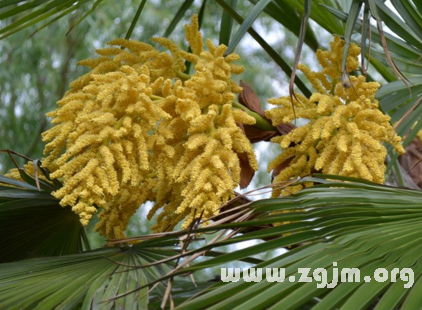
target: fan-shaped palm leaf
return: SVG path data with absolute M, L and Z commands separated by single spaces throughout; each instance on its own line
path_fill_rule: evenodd
M 63 255 L 81 252 L 84 246 L 89 250 L 89 245 L 83 228 L 77 215 L 68 208 L 61 207 L 58 200 L 51 195 L 51 191 L 57 188 L 57 184 L 42 179 L 37 176 L 31 176 L 21 168 L 20 174 L 23 181 L 11 178 L 0 176 L 0 233 L 2 237 L 0 241 L 0 262 L 14 261 L 30 257 Z
M 168 263 L 157 264 L 157 262 L 172 256 L 177 253 L 167 248 L 175 242 L 162 242 L 146 241 L 135 246 L 117 247 L 59 257 L 43 258 L 36 258 L 18 262 L 0 264 L 0 309 L 130 309 L 147 309 L 149 294 L 146 285 L 165 275 L 171 269 Z M 164 295 L 163 286 L 158 286 L 158 293 Z M 115 298 L 123 294 L 124 298 Z M 125 294 L 134 290 L 133 294 Z
M 373 184 L 350 179 L 331 176 L 321 176 L 325 179 L 307 178 L 303 180 L 317 182 L 319 185 L 306 189 L 295 195 L 283 198 L 257 201 L 252 206 L 256 212 L 263 212 L 259 219 L 253 220 L 255 224 L 283 222 L 290 223 L 233 238 L 221 244 L 261 238 L 284 236 L 212 259 L 192 266 L 185 271 L 224 265 L 240 258 L 303 242 L 303 246 L 255 266 L 264 269 L 262 282 L 246 282 L 242 279 L 238 282 L 217 284 L 212 289 L 208 288 L 204 294 L 182 304 L 176 309 L 298 309 L 303 306 L 316 306 L 312 309 L 365 309 L 374 302 L 376 309 L 394 309 L 399 306 L 403 309 L 419 309 L 422 304 L 418 297 L 422 268 L 419 263 L 421 257 L 421 234 L 419 228 L 422 221 L 421 192 Z M 297 268 L 311 268 L 310 276 L 316 268 L 326 268 L 328 284 L 333 280 L 333 268 L 360 268 L 360 282 L 340 283 L 341 278 L 339 273 L 339 283 L 330 288 L 318 288 L 315 281 L 309 283 L 299 282 L 300 275 Z M 386 282 L 375 282 L 373 275 L 377 268 L 385 268 L 389 273 L 395 268 L 412 268 L 415 282 L 410 278 L 401 280 L 397 275 L 397 282 L 390 281 L 390 276 Z M 285 280 L 281 282 L 270 282 L 265 279 L 266 275 L 265 268 L 285 268 Z M 366 276 L 370 276 L 372 280 L 368 283 L 362 279 Z M 406 283 L 414 284 L 412 288 L 405 288 Z M 289 276 L 294 276 L 296 281 L 290 282 Z M 273 214 L 280 211 L 286 213 Z M 222 245 L 217 243 L 213 247 Z

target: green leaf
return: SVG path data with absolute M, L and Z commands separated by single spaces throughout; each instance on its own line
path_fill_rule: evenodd
M 53 189 L 57 189 L 56 185 L 41 179 L 37 179 L 42 189 L 37 189 L 35 180 L 20 167 L 19 171 L 25 182 L 6 177 L 0 175 L 0 182 L 9 186 L 0 186 L 0 236 L 0 246 L 2 250 L 0 254 L 0 263 L 19 260 L 31 257 L 46 256 L 56 256 L 77 253 L 83 250 L 83 246 L 89 248 L 84 229 L 81 224 L 77 215 L 68 207 L 61 207 L 58 200 L 50 194 Z M 39 162 L 33 161 L 37 168 Z
M 78 19 L 74 25 L 73 24 L 71 28 L 68 32 L 68 33 L 74 28 L 78 25 L 84 20 L 91 14 L 94 12 L 97 7 L 101 4 L 103 0 L 96 0 L 94 4 L 92 5 L 91 9 L 84 13 L 82 17 Z M 48 25 L 60 18 L 64 16 L 68 13 L 66 10 L 65 12 L 61 14 L 47 24 Z M 45 27 L 44 25 L 43 27 Z
M 148 291 L 146 284 L 155 280 L 171 270 L 170 266 L 164 263 L 153 266 L 148 265 L 160 259 L 168 258 L 176 253 L 170 249 L 166 251 L 152 242 L 147 242 L 124 248 L 111 248 L 58 257 L 29 259 L 24 261 L 0 264 L 0 309 L 16 308 L 23 309 L 72 309 L 79 305 L 83 309 L 146 309 L 148 302 Z M 154 259 L 149 258 L 149 254 L 155 254 Z M 158 292 L 163 292 L 162 284 Z M 18 288 L 20 294 L 15 294 Z
M 299 37 L 301 32 L 301 18 L 295 9 L 289 5 L 282 1 L 273 1 L 268 4 L 265 9 L 265 13 L 272 17 L 276 21 L 282 25 L 297 36 Z M 306 27 L 306 31 L 304 41 L 314 52 L 319 48 L 319 43 L 312 28 L 308 24 Z M 255 0 L 252 2 L 257 3 L 257 1 Z
M 38 188 L 25 182 L 21 181 L 11 178 L 3 176 L 0 175 L 0 183 L 12 185 L 13 186 L 25 188 L 25 189 L 38 190 Z
M 354 28 L 363 3 L 362 1 L 352 1 L 346 23 L 344 33 L 344 37 L 345 45 L 343 51 L 342 61 L 341 66 L 342 74 L 342 78 L 343 80 L 346 76 L 347 72 L 348 72 L 346 67 L 347 57 L 351 41 L 351 37 L 353 33 Z
M 229 45 L 232 30 L 233 24 L 233 18 L 224 10 L 223 10 L 220 27 L 219 38 L 219 44 L 223 44 L 227 46 Z M 234 9 L 235 9 L 237 4 L 237 0 L 228 0 L 227 4 L 233 8 Z
M 186 11 L 190 8 L 193 3 L 193 0 L 187 0 L 182 3 L 182 4 L 174 16 L 171 22 L 167 28 L 163 36 L 166 37 L 167 37 L 172 33 L 176 26 L 180 21 L 183 17 Z
M 232 53 L 240 41 L 252 26 L 253 23 L 265 8 L 272 0 L 262 0 L 257 3 L 242 22 L 239 29 L 238 30 L 233 37 L 233 38 L 230 43 L 226 52 L 227 54 Z
M 0 29 L 0 39 L 5 38 L 17 32 L 40 22 L 45 22 L 45 24 L 37 29 L 39 30 L 45 27 L 46 23 L 48 25 L 62 17 L 74 11 L 84 4 L 94 0 L 82 0 L 78 1 L 72 0 L 34 0 L 32 1 L 28 1 L 21 5 L 15 6 L 8 10 L 0 14 L 0 20 L 4 20 L 10 18 L 14 18 L 13 22 L 7 26 Z M 15 3 L 9 1 L 7 5 Z
M 324 28 L 330 33 L 339 34 L 343 34 L 344 28 L 340 20 L 328 14 L 327 13 L 326 7 L 338 8 L 338 1 L 324 0 L 313 0 L 311 4 L 311 18 L 319 25 Z M 280 6 L 284 6 L 288 5 L 299 12 L 299 14 L 303 14 L 305 9 L 304 2 L 305 4 L 305 0 L 275 0 Z
M 402 19 L 407 17 L 405 16 L 398 17 L 390 8 L 381 1 L 377 1 L 377 5 L 380 17 L 383 21 L 394 33 L 399 34 L 401 39 L 410 44 L 414 46 L 420 50 L 422 50 L 422 43 L 418 37 L 414 34 L 414 29 L 409 27 Z M 419 27 L 414 28 L 419 31 L 422 29 Z
M 407 305 L 412 309 L 419 309 L 422 305 L 417 293 L 421 284 L 416 281 L 412 288 L 404 288 L 405 282 L 398 277 L 397 282 L 375 282 L 373 276 L 377 268 L 385 268 L 389 273 L 395 268 L 412 268 L 415 273 L 415 280 L 422 276 L 422 266 L 415 266 L 422 257 L 422 235 L 418 229 L 422 222 L 422 209 L 419 202 L 422 197 L 422 192 L 413 190 L 395 188 L 345 177 L 317 175 L 318 177 L 303 178 L 303 182 L 315 182 L 315 186 L 305 189 L 294 195 L 276 199 L 260 200 L 251 205 L 257 214 L 261 214 L 260 219 L 271 218 L 276 222 L 284 219 L 294 223 L 263 229 L 288 235 L 208 260 L 193 265 L 183 271 L 196 270 L 218 265 L 224 267 L 238 258 L 278 249 L 290 243 L 295 237 L 295 242 L 307 242 L 305 245 L 253 266 L 259 268 L 285 268 L 285 282 L 248 282 L 242 281 L 229 283 L 221 282 L 208 288 L 204 292 L 181 304 L 176 309 L 298 309 L 310 304 L 317 309 L 366 309 L 373 303 L 385 306 L 378 309 L 393 309 L 395 305 Z M 334 266 L 338 270 L 345 268 L 359 268 L 361 281 L 355 282 L 339 282 L 331 289 L 317 287 L 315 280 L 309 283 L 287 280 L 289 276 L 299 277 L 298 268 L 325 268 L 327 272 L 327 283 L 333 282 Z M 257 238 L 257 232 L 252 232 L 232 239 L 244 240 Z M 393 301 L 386 293 L 390 291 L 398 299 Z M 372 276 L 372 282 L 363 281 L 364 276 Z M 305 236 L 308 232 L 314 235 L 313 239 Z M 214 248 L 220 246 L 218 242 L 210 245 Z M 302 211 L 296 212 L 299 207 Z
M 391 2 L 403 20 L 416 35 L 420 38 L 422 37 L 422 16 L 418 10 L 415 6 L 415 4 L 408 0 L 392 0 Z
M 20 0 L 5 0 L 0 3 L 0 8 L 5 7 L 11 5 L 17 4 L 18 3 L 23 1 Z
M 289 92 L 291 97 L 295 96 L 294 95 L 294 83 L 296 75 L 296 73 L 302 51 L 303 44 L 305 40 L 309 17 L 311 13 L 311 5 L 312 1 L 310 0 L 306 0 L 305 3 L 305 10 L 303 14 L 302 19 L 300 26 L 300 30 L 296 51 L 294 62 L 292 69 L 292 73 L 290 77 L 289 88 Z
M 54 197 L 46 198 L 33 196 L 29 198 L 23 198 L 28 196 L 21 192 L 15 195 L 21 198 L 15 198 L 6 202 L 0 203 L 0 234 L 3 236 L 0 239 L 0 246 L 2 249 L 0 256 L 0 262 L 19 260 L 30 257 L 43 256 L 53 256 L 77 253 L 81 251 L 83 247 L 84 230 L 79 221 L 79 217 L 71 211 L 70 207 L 62 208 Z M 1 193 L 2 197 L 5 195 Z
M 146 0 L 142 0 L 137 10 L 133 19 L 126 35 L 125 38 L 126 39 L 128 40 L 130 37 L 134 29 L 139 18 L 141 13 L 142 13 L 144 6 L 146 2 Z

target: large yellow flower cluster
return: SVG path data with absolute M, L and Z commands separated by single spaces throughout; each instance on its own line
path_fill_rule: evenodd
M 374 97 L 380 85 L 376 82 L 366 82 L 364 76 L 351 76 L 347 83 L 341 80 L 341 59 L 345 42 L 336 36 L 331 43 L 331 51 L 317 51 L 317 59 L 323 68 L 321 72 L 313 72 L 302 63 L 299 67 L 317 91 L 308 99 L 298 93 L 292 102 L 289 96 L 268 101 L 278 107 L 266 112 L 266 116 L 272 120 L 273 124 L 288 123 L 297 118 L 302 118 L 310 120 L 307 124 L 297 128 L 286 135 L 273 138 L 272 142 L 279 143 L 283 151 L 276 159 L 269 164 L 268 171 L 272 170 L 287 160 L 291 160 L 288 167 L 280 172 L 273 183 L 295 179 L 306 175 L 316 170 L 325 173 L 356 177 L 379 183 L 384 183 L 385 161 L 387 152 L 383 142 L 391 144 L 397 152 L 404 153 L 400 138 L 395 132 L 390 123 L 390 117 L 382 113 L 378 108 L 378 102 Z M 360 48 L 353 43 L 350 48 L 346 64 L 348 73 L 357 69 Z M 281 195 L 281 190 L 275 189 L 272 195 L 277 196 Z M 289 189 L 294 192 L 302 188 L 297 186 Z
M 90 72 L 71 83 L 70 89 L 58 103 L 59 108 L 48 114 L 53 120 L 54 127 L 44 133 L 42 138 L 46 141 L 44 165 L 49 166 L 53 164 L 59 168 L 50 175 L 62 181 L 64 187 L 53 193 L 63 206 L 71 206 L 85 226 L 98 208 L 102 209 L 96 229 L 109 238 L 121 238 L 130 218 L 142 203 L 153 200 L 155 204 L 149 215 L 149 219 L 161 208 L 155 231 L 171 230 L 177 223 L 186 218 L 183 227 L 187 227 L 192 221 L 200 217 L 206 219 L 219 212 L 219 207 L 234 195 L 233 190 L 239 183 L 240 176 L 239 153 L 247 153 L 251 166 L 256 169 L 257 165 L 251 144 L 236 123 L 252 124 L 256 121 L 244 112 L 232 107 L 234 96 L 242 90 L 231 78 L 232 74 L 240 74 L 244 68 L 231 63 L 239 58 L 236 54 L 224 55 L 227 48 L 223 45 L 216 47 L 208 39 L 206 52 L 198 26 L 198 19 L 194 16 L 191 26 L 186 26 L 187 40 L 191 46 L 192 53 L 181 51 L 170 39 L 158 38 L 152 40 L 169 49 L 170 53 L 160 51 L 145 43 L 120 39 L 109 43 L 115 47 L 98 50 L 101 58 L 85 60 L 80 63 L 91 68 Z M 195 71 L 191 76 L 184 75 L 185 60 L 194 63 Z

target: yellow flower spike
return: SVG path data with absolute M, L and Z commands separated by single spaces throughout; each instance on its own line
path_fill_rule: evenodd
M 250 116 L 243 111 L 239 109 L 232 109 L 231 112 L 233 116 L 233 120 L 237 123 L 240 123 L 250 125 L 254 125 L 256 122 L 255 118 L 251 116 Z
M 372 175 L 373 175 L 375 182 L 379 182 L 384 179 L 385 169 L 386 169 L 384 165 L 379 165 L 378 160 L 375 161 L 372 156 L 364 155 L 362 159 L 363 164 L 367 166 Z
M 287 149 L 292 142 L 296 143 L 297 142 L 304 140 L 309 133 L 310 127 L 311 126 L 306 125 L 293 130 L 288 134 L 284 136 L 283 137 L 281 143 L 280 141 L 280 145 L 283 149 Z
M 256 123 L 256 122 L 255 118 L 247 114 L 246 112 L 236 108 L 234 110 L 230 104 L 224 104 L 219 115 L 217 116 L 216 121 L 219 126 L 228 127 L 238 130 L 238 126 L 235 124 L 238 123 L 252 125 Z
M 323 172 L 329 174 L 340 174 L 341 172 L 344 168 L 345 162 L 346 162 L 348 157 L 350 157 L 349 154 L 341 152 L 336 154 L 333 160 L 331 160 L 330 165 L 325 167 L 324 166 Z
M 192 150 L 197 149 L 207 144 L 209 140 L 209 136 L 206 134 L 196 134 L 191 137 L 188 140 L 184 145 L 187 148 L 185 149 Z
M 315 141 L 321 138 L 323 129 L 324 129 L 325 125 L 327 122 L 327 117 L 319 117 L 321 118 L 317 119 L 312 127 L 311 131 L 308 133 L 311 135 L 312 141 Z
M 210 161 L 213 166 L 217 169 L 220 169 L 224 167 L 224 163 L 221 160 L 217 155 L 213 155 L 215 156 L 212 156 L 211 161 Z
M 321 72 L 314 72 L 302 64 L 300 68 L 317 90 L 309 99 L 301 98 L 299 104 L 294 98 L 292 103 L 290 97 L 285 97 L 267 100 L 278 107 L 266 112 L 266 116 L 272 120 L 273 125 L 292 122 L 295 118 L 304 118 L 310 120 L 306 125 L 296 128 L 286 135 L 272 139 L 273 143 L 278 143 L 283 151 L 268 167 L 269 172 L 290 159 L 289 166 L 278 174 L 274 182 L 294 180 L 309 173 L 313 170 L 318 170 L 322 172 L 357 177 L 380 183 L 384 182 L 385 160 L 387 152 L 383 142 L 391 144 L 399 154 L 404 152 L 400 137 L 396 135 L 390 123 L 390 117 L 382 113 L 378 108 L 378 101 L 374 99 L 376 92 L 380 86 L 378 82 L 367 82 L 364 76 L 350 76 L 351 88 L 345 88 L 341 83 L 341 59 L 344 47 L 344 42 L 335 36 L 329 51 L 317 51 L 317 58 L 322 67 Z M 358 62 L 357 57 L 361 51 L 358 46 L 351 44 L 347 60 L 347 68 L 349 72 L 358 68 Z M 273 196 L 290 194 L 286 190 L 273 189 Z M 294 112 L 291 105 L 295 107 Z
M 327 91 L 331 90 L 332 86 L 332 84 L 322 72 L 315 72 L 315 77 L 319 80 L 322 85 Z M 325 91 L 322 93 L 326 93 Z
M 177 45 L 170 40 L 166 38 L 160 37 L 156 38 L 152 38 L 151 41 L 158 43 L 163 46 L 167 48 L 172 54 L 175 60 L 176 66 L 176 68 L 182 72 L 186 70 L 186 67 L 182 58 L 180 54 L 180 50 Z
M 362 164 L 362 149 L 361 144 L 357 141 L 356 140 L 352 142 L 352 143 L 350 155 L 354 168 L 354 170 L 360 171 Z M 365 171 L 365 179 L 367 179 L 369 173 Z M 370 180 L 373 178 L 369 176 Z
M 333 41 L 330 44 L 331 49 L 331 53 L 327 53 L 327 60 L 331 63 L 326 67 L 324 67 L 322 72 L 334 79 L 340 78 L 342 69 L 341 67 L 342 57 L 345 42 L 337 36 L 335 36 Z M 348 72 L 354 71 L 358 69 L 359 65 L 358 58 L 357 58 L 360 54 L 360 47 L 353 43 L 350 45 L 346 63 L 346 65 Z M 323 72 L 325 68 L 327 67 L 327 72 Z M 329 72 L 332 74 L 331 76 Z
M 232 149 L 233 147 L 233 138 L 234 138 L 232 133 L 229 129 L 225 128 L 219 128 L 214 132 L 213 136 L 214 138 L 219 140 L 223 146 L 229 149 Z
M 402 154 L 403 154 L 406 152 L 401 142 L 402 140 L 400 136 L 398 136 L 393 130 L 388 133 L 388 134 L 391 138 L 391 136 L 393 137 L 392 139 L 393 143 L 392 144 L 397 153 Z
M 315 165 L 317 160 L 318 156 L 317 150 L 315 148 L 311 147 L 309 150 L 307 155 L 308 155 L 307 167 L 306 167 L 305 171 L 310 173 Z
M 139 206 L 139 202 L 142 203 L 153 197 L 150 196 L 152 188 L 156 185 L 153 180 L 149 179 L 142 184 L 142 191 L 138 190 L 134 191 L 131 187 L 124 186 L 120 192 L 120 196 L 116 196 L 112 201 L 109 201 L 107 206 L 105 206 L 99 215 L 99 222 L 96 227 L 95 230 L 111 238 L 124 238 L 123 232 L 127 225 L 131 216 L 135 213 Z
M 377 140 L 370 135 L 368 134 L 364 134 L 360 140 L 362 145 L 369 151 L 374 152 L 379 152 L 383 150 L 383 147 L 380 141 L 378 140 Z
M 318 93 L 316 93 L 311 96 L 311 100 L 314 102 L 318 103 L 316 110 L 317 113 L 322 115 L 327 114 L 331 114 L 333 107 L 333 101 L 331 97 L 326 95 L 322 95 Z
M 73 126 L 72 122 L 67 122 L 58 127 L 60 131 L 53 131 L 54 127 L 49 130 L 42 135 L 44 141 L 53 141 L 46 144 L 44 151 L 44 155 L 49 154 L 51 155 L 44 159 L 43 162 L 44 166 L 47 167 L 55 162 L 55 161 L 61 154 L 63 149 L 66 145 L 66 139 L 68 135 L 72 132 Z
M 238 159 L 231 149 L 232 137 L 234 133 L 240 133 L 240 129 L 236 125 L 229 106 L 224 106 L 221 112 L 215 105 L 211 105 L 207 110 L 208 114 L 202 115 L 208 120 L 204 123 L 200 116 L 197 124 L 193 123 L 196 133 L 189 137 L 188 141 L 184 144 L 186 151 L 173 172 L 179 176 L 175 179 L 177 184 L 188 182 L 182 191 L 183 201 L 177 208 L 177 214 L 189 214 L 193 215 L 194 210 L 201 210 L 196 216 L 197 218 L 204 209 L 204 217 L 208 217 L 215 214 L 216 210 L 215 206 L 219 206 L 225 202 L 234 195 L 233 190 L 237 185 L 240 180 L 240 172 Z M 206 207 L 195 204 L 199 201 L 196 197 L 201 196 L 203 192 L 211 192 L 216 193 L 209 205 L 214 207 Z M 189 217 L 184 221 L 184 226 L 190 225 L 191 217 Z M 209 129 L 214 127 L 218 128 L 210 135 Z M 158 221 L 164 221 L 165 217 L 161 217 Z M 200 123 L 205 124 L 201 129 Z M 253 152 L 252 147 L 248 150 Z M 219 144 L 223 141 L 223 145 Z M 241 151 L 244 152 L 245 148 Z
M 204 47 L 202 36 L 200 32 L 199 31 L 199 25 L 198 16 L 194 15 L 191 20 L 191 25 L 185 25 L 186 34 L 186 38 L 191 47 L 193 54 L 199 56 L 200 54 L 203 50 L 203 45 Z
M 234 196 L 233 189 L 233 188 L 237 186 L 240 180 L 239 175 L 239 174 L 235 172 L 234 168 L 239 165 L 238 164 L 237 162 L 236 165 L 231 170 L 227 169 L 215 169 L 212 165 L 211 170 L 219 176 L 219 180 L 217 177 L 215 182 L 213 182 L 217 187 L 217 189 L 222 190 L 221 194 L 217 192 L 217 194 L 222 196 L 227 195 L 231 197 Z M 222 154 L 217 154 L 221 157 L 223 157 Z M 218 153 L 222 153 L 224 152 L 220 152 Z M 240 169 L 238 172 L 240 173 Z M 227 164 L 226 167 L 228 166 Z
M 257 171 L 259 167 L 258 163 L 256 159 L 252 145 L 251 145 L 249 140 L 245 137 L 243 133 L 239 132 L 238 132 L 234 135 L 233 144 L 233 150 L 237 153 L 246 153 L 246 154 L 248 158 L 250 167 L 254 170 Z M 237 160 L 237 155 L 234 153 L 230 153 L 232 158 L 236 158 Z M 240 168 L 239 165 L 236 165 L 236 167 L 240 172 Z
M 335 94 L 343 99 L 352 101 L 355 100 L 363 100 L 368 99 L 373 100 L 378 89 L 379 89 L 380 85 L 378 82 L 367 82 L 364 76 L 355 77 L 351 75 L 350 80 L 352 86 L 346 89 L 340 84 L 336 85 Z
M 322 130 L 321 135 L 321 139 L 326 140 L 324 139 L 328 139 L 333 133 L 335 129 L 336 131 L 336 127 L 332 119 L 333 118 L 328 117 L 326 118 L 325 119 L 325 124 Z
M 342 155 L 347 157 L 345 161 L 344 159 L 344 165 L 343 163 L 342 171 L 339 172 L 341 175 L 350 176 L 351 174 L 355 169 L 353 163 L 352 156 L 350 156 L 350 152 L 346 153 L 343 153 Z
M 273 170 L 285 161 L 295 155 L 295 151 L 294 148 L 289 148 L 285 151 L 284 151 L 279 155 L 273 161 L 269 163 L 268 168 L 268 172 L 270 172 Z M 273 139 L 272 142 L 274 142 Z
M 349 135 L 343 130 L 342 130 L 338 133 L 337 148 L 342 152 L 348 152 L 351 145 L 352 137 Z
M 124 184 L 128 182 L 130 180 L 131 176 L 131 168 L 129 163 L 126 157 L 123 152 L 123 148 L 121 144 L 113 144 L 110 146 L 110 150 L 114 158 L 116 158 L 116 162 L 119 168 L 120 168 L 121 178 L 121 183 Z
M 311 83 L 313 87 L 317 90 L 318 93 L 325 94 L 327 90 L 325 88 L 322 84 L 320 80 L 317 75 L 306 66 L 303 64 L 299 64 L 298 67 L 298 69 L 302 71 L 306 77 Z
M 27 163 L 23 165 L 23 168 L 25 172 L 29 175 L 33 177 L 35 177 L 35 172 L 34 165 L 33 161 L 28 161 Z M 20 174 L 18 169 L 16 168 L 12 168 L 4 175 L 7 177 L 22 181 L 23 181 Z M 40 168 L 38 166 L 37 171 L 37 176 L 38 178 L 43 180 L 48 181 L 48 180 L 44 175 Z M 57 168 L 57 167 L 53 165 L 49 165 L 47 168 L 50 172 L 54 172 Z M 1 185 L 7 186 L 11 186 L 13 185 L 3 184 Z
M 230 79 L 232 74 L 242 73 L 243 68 L 234 65 L 230 62 L 237 60 L 239 56 L 232 54 L 224 57 L 226 46 L 215 46 L 211 41 L 207 41 L 208 52 L 203 50 L 202 39 L 193 21 L 193 26 L 188 27 L 188 39 L 192 46 L 194 40 L 200 39 L 202 44 L 196 44 L 197 48 L 193 48 L 193 54 L 181 53 L 184 58 L 195 64 L 195 73 L 181 85 L 176 83 L 173 88 L 166 86 L 165 94 L 174 94 L 178 99 L 175 117 L 179 117 L 189 125 L 185 128 L 189 134 L 186 142 L 182 143 L 184 151 L 174 158 L 177 162 L 173 171 L 173 175 L 170 179 L 174 180 L 171 192 L 167 191 L 170 202 L 162 202 L 150 212 L 149 218 L 163 206 L 164 210 L 158 218 L 158 225 L 153 229 L 173 228 L 175 221 L 169 218 L 173 211 L 178 213 L 177 220 L 186 217 L 183 227 L 187 227 L 193 219 L 195 213 L 197 218 L 203 211 L 206 218 L 218 213 L 218 207 L 233 196 L 233 190 L 240 180 L 240 172 L 239 161 L 235 152 L 246 152 L 252 163 L 256 163 L 252 147 L 247 139 L 237 126 L 235 122 L 252 124 L 256 121 L 241 110 L 233 113 L 231 104 L 235 97 L 234 93 L 242 91 L 240 87 Z M 204 198 L 204 192 L 216 194 Z M 179 198 L 183 198 L 179 204 L 174 204 Z M 163 177 L 160 173 L 159 179 Z
M 330 55 L 331 51 L 327 50 L 323 51 L 323 50 L 318 49 L 316 53 L 316 58 L 318 62 L 322 67 L 323 68 L 331 68 L 332 66 L 329 61 L 328 59 L 328 55 Z M 325 75 L 327 75 L 326 73 Z
M 361 137 L 361 133 L 356 123 L 352 122 L 347 122 L 346 124 L 346 128 L 348 132 L 348 134 L 357 139 L 360 139 Z
M 150 45 L 142 42 L 123 39 L 115 39 L 107 43 L 110 45 L 121 46 L 128 49 L 133 52 L 137 54 L 141 54 L 145 52 L 154 51 L 156 50 Z
M 333 122 L 338 129 L 340 127 L 342 123 L 342 119 L 343 115 L 347 112 L 347 106 L 343 105 L 338 107 L 337 107 L 334 112 L 333 114 L 332 112 L 332 118 Z
M 213 109 L 210 109 L 207 114 L 198 116 L 198 117 L 193 120 L 190 125 L 188 130 L 189 134 L 201 133 L 209 131 L 211 127 L 214 128 L 214 120 L 216 116 L 217 112 Z
M 336 147 L 335 143 L 329 141 L 323 144 L 319 144 L 319 147 L 320 146 L 324 145 L 318 149 L 319 154 L 318 152 L 317 158 L 315 164 L 315 169 L 320 170 L 324 168 L 322 167 L 327 167 L 336 155 L 335 149 Z
M 298 155 L 300 156 L 294 158 L 290 163 L 289 167 L 280 172 L 275 178 L 273 182 L 274 183 L 282 182 L 291 178 L 295 176 L 298 176 L 302 174 L 301 172 L 306 168 L 307 163 L 307 159 L 305 155 Z

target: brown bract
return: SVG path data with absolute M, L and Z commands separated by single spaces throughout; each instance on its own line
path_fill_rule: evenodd
M 247 187 L 250 183 L 255 173 L 255 171 L 251 166 L 248 158 L 246 153 L 237 153 L 237 157 L 238 156 L 241 169 L 240 181 L 239 185 L 242 189 Z
M 286 134 L 292 130 L 297 127 L 292 124 L 280 124 L 276 127 L 278 131 L 269 131 L 263 130 L 254 126 L 248 125 L 244 125 L 243 128 L 245 134 L 252 143 L 263 141 L 270 141 L 273 137 Z M 261 106 L 260 100 L 252 88 L 242 81 L 240 81 L 240 85 L 243 89 L 241 93 L 239 94 L 238 99 L 240 103 L 269 121 L 270 124 L 271 122 L 267 117 L 266 119 L 265 113 Z
M 253 143 L 264 141 L 270 141 L 273 137 L 287 134 L 296 127 L 294 124 L 280 124 L 276 127 L 278 131 L 267 131 L 250 125 L 236 124 L 241 128 L 249 140 Z M 252 111 L 260 115 L 271 123 L 269 119 L 265 117 L 265 113 L 261 106 L 260 100 L 252 88 L 242 81 L 240 81 L 240 85 L 243 89 L 238 97 L 239 103 L 245 106 Z M 250 166 L 246 154 L 238 154 L 241 167 L 241 178 L 240 185 L 242 189 L 248 186 L 255 172 Z M 273 178 L 289 165 L 290 160 L 284 162 L 273 171 Z
M 399 157 L 399 163 L 402 165 L 403 169 L 420 189 L 422 189 L 422 143 L 418 137 L 415 137 L 411 144 L 406 147 L 406 153 Z

